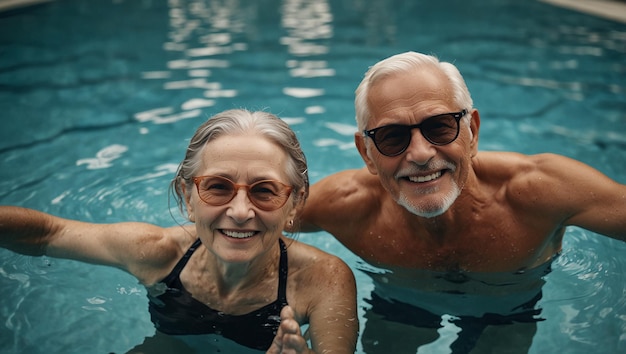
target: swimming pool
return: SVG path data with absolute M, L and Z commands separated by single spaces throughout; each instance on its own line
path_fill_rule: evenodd
M 66 0 L 0 13 L 0 204 L 22 205 L 57 215 L 94 222 L 143 221 L 165 226 L 174 224 L 168 205 L 167 186 L 194 130 L 209 115 L 227 108 L 267 109 L 287 120 L 298 134 L 308 158 L 312 182 L 343 169 L 363 166 L 353 144 L 354 121 L 353 92 L 368 66 L 389 55 L 410 49 L 434 54 L 460 67 L 482 116 L 480 149 L 535 153 L 549 151 L 573 157 L 595 167 L 620 182 L 626 184 L 626 25 L 531 1 L 485 0 L 479 4 L 458 0 L 424 1 L 384 1 L 366 0 L 158 1 Z M 23 257 L 0 249 L 0 352 L 14 353 L 124 353 L 155 332 L 148 315 L 145 291 L 132 277 L 112 269 L 56 259 Z M 574 227 L 567 232 L 562 253 L 546 277 L 541 305 L 543 321 L 538 323 L 529 353 L 614 353 L 626 351 L 626 245 Z M 326 233 L 298 235 L 299 239 L 341 256 L 352 266 L 358 279 L 360 307 L 373 286 L 358 259 Z M 454 330 L 449 330 L 423 352 L 447 353 Z M 361 327 L 366 322 L 361 308 Z

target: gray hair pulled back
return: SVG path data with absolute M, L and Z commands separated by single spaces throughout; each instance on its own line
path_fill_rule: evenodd
M 197 129 L 191 139 L 184 159 L 179 165 L 176 175 L 170 184 L 170 188 L 180 210 L 184 214 L 184 189 L 189 193 L 194 187 L 192 177 L 196 175 L 201 167 L 204 148 L 206 144 L 222 136 L 249 133 L 255 133 L 266 138 L 280 146 L 289 156 L 286 174 L 289 180 L 289 184 L 294 187 L 294 206 L 306 199 L 308 195 L 309 183 L 306 159 L 296 135 L 287 123 L 271 113 L 260 111 L 250 111 L 243 109 L 234 109 L 221 112 L 211 117 Z M 298 192 L 304 188 L 305 192 L 301 200 Z M 186 189 L 181 188 L 183 183 Z

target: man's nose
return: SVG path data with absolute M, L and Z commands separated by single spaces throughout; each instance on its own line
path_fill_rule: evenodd
M 437 153 L 436 147 L 426 139 L 422 134 L 419 128 L 414 128 L 411 132 L 411 139 L 408 147 L 405 153 L 405 158 L 409 161 L 421 165 L 427 164 Z

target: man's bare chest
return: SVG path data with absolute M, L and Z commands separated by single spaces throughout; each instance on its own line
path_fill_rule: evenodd
M 470 228 L 458 232 L 453 235 L 433 235 L 421 230 L 411 232 L 401 229 L 387 228 L 372 228 L 372 231 L 364 231 L 343 243 L 356 254 L 370 264 L 381 267 L 389 266 L 443 271 L 456 270 L 488 272 L 506 272 L 529 268 L 542 263 L 551 258 L 559 249 L 550 242 L 552 235 L 543 231 L 501 227 L 495 223 L 491 226 L 483 226 L 475 230 Z

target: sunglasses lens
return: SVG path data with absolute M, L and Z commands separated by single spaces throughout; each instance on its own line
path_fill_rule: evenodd
M 208 177 L 202 179 L 198 185 L 198 192 L 201 199 L 208 204 L 213 205 L 222 205 L 228 203 L 234 196 L 236 192 L 234 185 L 232 182 L 226 179 L 218 177 Z
M 274 210 L 283 206 L 289 197 L 290 188 L 283 185 L 275 181 L 261 181 L 250 186 L 249 197 L 253 204 L 254 204 L 261 209 L 266 210 Z
M 445 145 L 450 143 L 455 140 L 459 133 L 458 126 L 458 122 L 452 114 L 446 114 L 427 119 L 422 124 L 420 128 L 424 137 L 432 143 L 438 145 Z
M 419 128 L 425 139 L 432 144 L 437 145 L 445 145 L 451 143 L 458 137 L 459 131 L 459 120 L 468 112 L 464 109 L 462 112 L 443 114 L 431 117 L 416 125 L 402 125 L 394 124 L 364 131 L 364 134 L 372 138 L 376 147 L 383 155 L 390 156 L 397 156 L 406 150 L 410 143 L 412 134 L 412 129 Z
M 201 200 L 210 205 L 218 206 L 223 205 L 231 201 L 235 196 L 239 188 L 246 188 L 249 200 L 258 208 L 264 210 L 269 211 L 278 209 L 284 205 L 288 199 L 292 188 L 277 181 L 270 180 L 260 181 L 248 186 L 246 185 L 236 185 L 228 179 L 216 176 L 198 177 L 196 181 L 199 196 Z
M 379 151 L 383 154 L 389 156 L 393 156 L 399 154 L 407 148 L 410 142 L 411 134 L 410 128 L 406 126 L 396 125 L 390 125 L 379 128 L 374 135 L 374 142 Z

